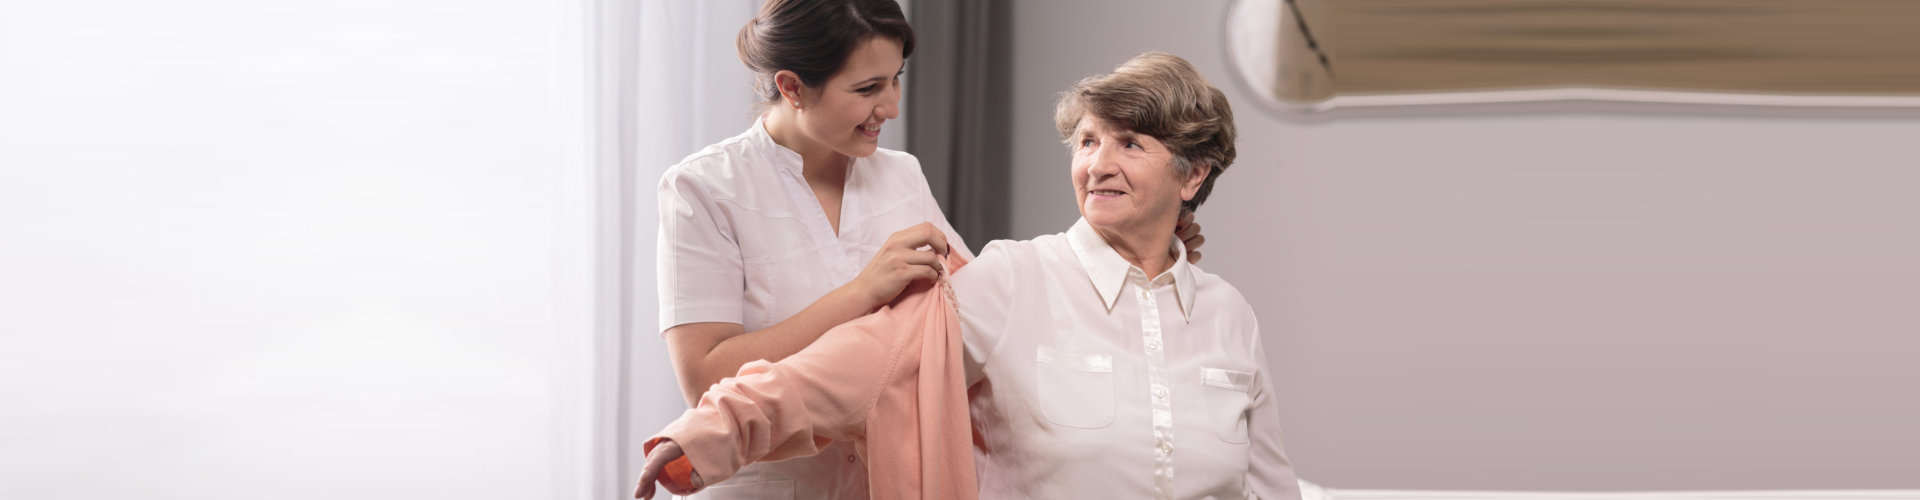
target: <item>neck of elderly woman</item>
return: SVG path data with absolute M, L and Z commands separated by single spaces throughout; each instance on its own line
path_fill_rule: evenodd
M 1177 260 L 1174 242 L 1176 217 L 1164 217 L 1164 221 L 1157 220 L 1112 227 L 1092 226 L 1105 242 L 1131 264 L 1141 269 L 1150 279 L 1170 269 Z

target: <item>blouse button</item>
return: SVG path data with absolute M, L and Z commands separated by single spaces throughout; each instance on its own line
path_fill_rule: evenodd
M 1149 351 L 1158 351 L 1161 346 L 1159 340 L 1151 340 L 1147 342 L 1146 346 Z
M 847 458 L 847 463 L 851 463 L 855 462 L 856 458 L 855 455 L 848 455 Z
M 1154 391 L 1154 395 L 1156 398 L 1165 399 L 1167 396 L 1167 390 L 1163 387 L 1157 387 Z

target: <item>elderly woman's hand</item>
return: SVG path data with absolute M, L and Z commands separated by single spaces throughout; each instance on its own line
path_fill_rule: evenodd
M 634 498 L 651 499 L 655 493 L 655 483 L 659 480 L 666 465 L 684 456 L 684 452 L 678 444 L 670 440 L 663 440 L 648 453 L 646 462 L 641 473 Z M 690 475 L 691 489 L 684 491 L 677 491 L 673 484 L 668 484 L 668 491 L 676 495 L 687 495 L 704 488 L 705 484 L 697 471 L 692 471 Z
M 1193 211 L 1183 208 L 1177 221 L 1175 229 L 1176 234 L 1185 244 L 1187 251 L 1187 259 L 1190 263 L 1197 264 L 1203 256 L 1197 249 L 1205 243 L 1205 238 L 1201 233 L 1200 225 L 1194 222 L 1195 215 Z

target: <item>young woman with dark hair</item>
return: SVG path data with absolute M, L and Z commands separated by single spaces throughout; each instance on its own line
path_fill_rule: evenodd
M 753 360 L 779 360 L 805 348 L 829 328 L 868 313 L 890 300 L 913 280 L 938 276 L 938 254 L 967 250 L 937 207 L 918 161 L 908 154 L 878 148 L 878 131 L 899 113 L 900 73 L 914 43 L 913 32 L 894 0 L 770 0 L 738 34 L 738 55 L 755 74 L 755 90 L 765 110 L 746 132 L 701 150 L 667 171 L 659 185 L 658 291 L 660 324 L 686 401 L 691 407 L 710 386 Z M 732 480 L 702 492 L 701 498 L 868 499 L 866 469 L 850 446 L 836 443 L 815 456 L 748 467 Z

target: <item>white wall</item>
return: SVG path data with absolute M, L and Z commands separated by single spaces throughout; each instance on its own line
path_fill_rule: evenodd
M 554 498 L 579 494 L 568 435 L 578 435 L 585 389 L 572 388 L 591 323 L 577 303 L 592 226 L 577 218 L 589 197 L 580 154 L 580 6 L 566 2 L 258 2 L 195 0 L 184 3 L 9 1 L 0 14 L 0 308 L 0 498 Z
M 1883 117 L 1711 112 L 1698 108 L 1643 108 L 1609 113 L 1554 113 L 1483 108 L 1347 116 L 1328 121 L 1291 120 L 1261 108 L 1227 65 L 1218 30 L 1227 1 L 1082 0 L 1015 3 L 1015 235 L 1023 238 L 1063 230 L 1077 217 L 1067 182 L 1067 156 L 1050 121 L 1054 95 L 1081 77 L 1105 71 L 1141 50 L 1165 50 L 1184 56 L 1230 95 L 1238 114 L 1240 156 L 1199 216 L 1209 238 L 1204 267 L 1235 282 L 1259 311 L 1281 387 L 1288 447 L 1304 478 L 1340 488 L 1596 490 L 1919 487 L 1920 399 L 1911 395 L 1920 374 L 1920 258 L 1920 168 L 1920 113 L 1879 113 Z

